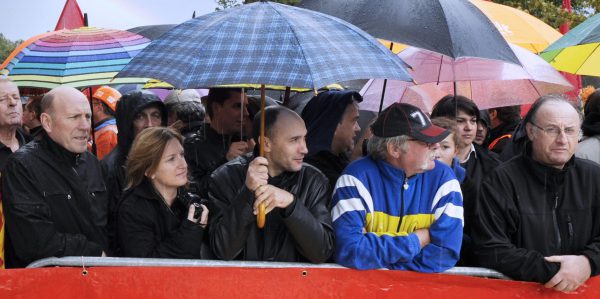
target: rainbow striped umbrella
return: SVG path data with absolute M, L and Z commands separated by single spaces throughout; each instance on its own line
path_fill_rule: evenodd
M 20 87 L 28 87 L 51 88 L 61 85 L 66 85 L 74 87 L 83 87 L 99 85 L 136 83 L 141 84 L 145 83 L 150 79 L 144 78 L 113 78 L 130 60 L 149 44 L 150 40 L 142 36 L 126 31 L 89 27 L 82 27 L 77 29 L 67 30 L 59 30 L 46 35 L 32 42 L 18 53 L 7 65 L 8 76 Z

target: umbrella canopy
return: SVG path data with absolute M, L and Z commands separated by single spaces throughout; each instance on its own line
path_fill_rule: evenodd
M 371 78 L 393 78 L 399 80 L 411 80 L 401 60 L 366 33 L 352 25 L 333 17 L 316 12 L 276 3 L 262 1 L 204 15 L 182 23 L 155 40 L 126 66 L 116 77 L 151 77 L 168 82 L 179 88 L 196 88 L 230 84 L 268 84 L 315 89 L 340 81 Z
M 505 39 L 511 43 L 527 49 L 534 53 L 539 53 L 549 45 L 560 38 L 562 35 L 559 31 L 533 16 L 519 9 L 508 6 L 495 3 L 490 1 L 476 0 L 469 0 L 476 6 L 491 20 Z
M 391 80 L 387 82 L 386 92 L 383 107 L 399 101 L 412 104 L 430 112 L 435 103 L 444 96 L 448 94 L 454 94 L 463 95 L 475 101 L 480 109 L 532 103 L 541 95 L 552 93 L 565 93 L 573 88 L 569 82 L 550 65 L 538 56 L 525 49 L 515 45 L 510 45 L 523 67 L 520 68 L 510 63 L 500 64 L 496 61 L 481 59 L 461 59 L 453 60 L 440 54 L 425 50 L 410 47 L 397 55 L 406 58 L 408 63 L 416 63 L 412 74 L 418 84 Z M 364 99 L 359 105 L 362 110 L 377 111 L 380 104 L 383 80 L 370 80 L 360 92 Z M 455 75 L 448 71 L 453 68 L 457 71 Z M 440 74 L 436 74 L 435 69 L 442 70 Z M 419 58 L 423 59 L 420 64 L 416 64 Z
M 540 55 L 553 66 L 560 71 L 566 72 L 579 75 L 600 76 L 600 50 L 598 50 L 600 43 L 600 14 L 596 14 L 569 31 L 562 37 L 545 49 Z
M 7 65 L 8 74 L 19 87 L 32 87 L 51 88 L 61 85 L 76 87 L 111 84 L 138 83 L 145 83 L 148 79 L 142 78 L 124 78 L 112 81 L 113 77 L 137 54 L 151 42 L 142 36 L 125 31 L 90 27 L 82 27 L 77 29 L 55 31 L 33 41 L 19 52 Z
M 127 29 L 129 32 L 144 36 L 145 37 L 151 40 L 158 38 L 171 29 L 177 25 L 173 24 L 163 24 L 161 25 L 155 25 L 141 26 L 133 28 Z
M 502 60 L 518 64 L 518 60 L 502 36 L 491 22 L 480 10 L 467 0 L 376 0 L 304 0 L 299 6 L 338 17 L 355 25 L 378 38 L 401 43 L 441 53 L 452 58 L 465 57 L 475 57 Z

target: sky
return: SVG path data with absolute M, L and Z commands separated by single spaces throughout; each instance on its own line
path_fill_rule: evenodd
M 90 26 L 122 30 L 145 25 L 170 24 L 178 24 L 190 19 L 195 10 L 197 16 L 215 11 L 216 4 L 215 0 L 77 0 L 82 13 L 87 13 Z M 54 30 L 63 8 L 66 0 L 0 0 L 2 9 L 2 22 L 0 22 L 0 33 L 10 40 L 14 41 L 20 39 L 25 40 L 35 35 Z

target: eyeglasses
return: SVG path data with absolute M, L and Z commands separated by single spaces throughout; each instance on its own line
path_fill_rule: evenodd
M 580 132 L 579 128 L 575 127 L 569 127 L 562 129 L 558 127 L 554 126 L 549 126 L 545 128 L 543 128 L 532 122 L 530 122 L 532 125 L 543 132 L 548 136 L 554 138 L 558 137 L 563 131 L 566 136 L 573 138 L 571 137 L 579 137 L 580 133 Z

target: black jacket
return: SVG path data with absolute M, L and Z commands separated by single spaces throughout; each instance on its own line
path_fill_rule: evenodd
M 276 177 L 269 179 L 269 183 L 293 194 L 295 199 L 290 206 L 284 209 L 277 208 L 267 214 L 265 227 L 261 230 L 257 228 L 256 216 L 252 212 L 252 206 L 255 199 L 253 193 L 244 185 L 248 166 L 251 156 L 241 156 L 220 167 L 212 174 L 209 191 L 210 199 L 213 205 L 209 231 L 211 248 L 217 257 L 227 260 L 235 259 L 244 260 L 299 262 L 309 261 L 316 263 L 325 262 L 333 252 L 334 240 L 331 217 L 328 208 L 327 185 L 325 177 L 315 168 L 306 163 L 299 172 L 292 173 L 286 172 Z
M 497 141 L 493 148 L 490 150 L 498 154 L 501 154 L 504 148 L 509 142 L 512 137 L 512 135 L 519 124 L 519 120 L 515 122 L 508 122 L 500 124 L 496 128 L 492 128 L 490 131 L 488 141 L 489 139 L 490 144 L 494 142 L 497 139 L 505 135 L 510 134 L 511 136 L 510 138 L 503 138 Z
M 148 180 L 144 179 L 140 185 L 124 193 L 122 202 L 119 206 L 117 218 L 117 233 L 119 242 L 120 254 L 126 257 L 180 258 L 195 259 L 200 258 L 200 253 L 204 230 L 200 225 L 187 219 L 187 208 L 180 199 L 176 198 L 170 208 L 167 205 Z
M 577 158 L 572 158 L 562 170 L 542 165 L 526 155 L 521 155 L 499 166 L 484 180 L 481 195 L 476 203 L 477 217 L 473 226 L 472 236 L 475 247 L 475 256 L 479 265 L 497 270 L 515 279 L 546 283 L 556 274 L 560 267 L 559 263 L 551 263 L 544 260 L 544 256 L 574 254 L 587 256 L 590 260 L 592 275 L 597 275 L 600 268 L 600 202 L 598 198 L 600 191 L 598 180 L 600 176 L 600 168 L 597 164 Z
M 362 97 L 358 92 L 344 90 L 342 91 L 328 91 L 320 93 L 311 99 L 304 108 L 301 115 L 307 127 L 307 133 L 306 140 L 308 151 L 305 161 L 321 170 L 328 177 L 330 188 L 330 194 L 331 194 L 338 179 L 345 167 L 350 163 L 343 153 L 339 156 L 332 153 L 332 144 L 338 125 L 341 121 L 348 106 L 353 103 L 362 101 Z
M 107 222 L 107 207 L 106 190 L 101 175 L 99 162 L 93 155 L 87 152 L 78 155 L 68 152 L 45 135 L 41 140 L 35 140 L 22 147 L 9 158 L 2 176 L 3 201 L 6 224 L 6 259 L 7 267 L 22 267 L 38 259 L 55 256 L 100 256 L 103 250 L 108 253 L 108 241 L 106 237 L 105 227 Z
M 192 186 L 193 192 L 204 198 L 208 198 L 208 193 L 209 181 L 211 173 L 220 166 L 228 162 L 226 158 L 230 143 L 231 135 L 222 135 L 213 129 L 209 124 L 205 124 L 193 135 L 185 139 L 184 146 L 185 157 L 188 165 L 190 180 Z
M 8 158 L 12 153 L 13 155 L 12 148 L 8 147 L 1 142 L 0 143 L 0 171 L 2 171 L 3 170 Z M 21 129 L 17 129 L 16 134 L 16 138 L 19 144 L 19 147 L 21 147 L 28 142 L 29 142 L 29 138 L 25 135 Z
M 465 163 L 461 163 L 461 167 L 465 168 L 466 174 L 465 178 L 461 184 L 461 190 L 463 194 L 464 222 L 464 227 L 463 242 L 461 249 L 461 255 L 459 265 L 464 266 L 471 266 L 474 264 L 472 253 L 471 229 L 474 218 L 481 217 L 475 213 L 475 203 L 481 187 L 481 183 L 484 177 L 500 164 L 496 154 L 479 145 L 473 144 L 475 148 L 475 153 L 471 153 L 469 160 Z

